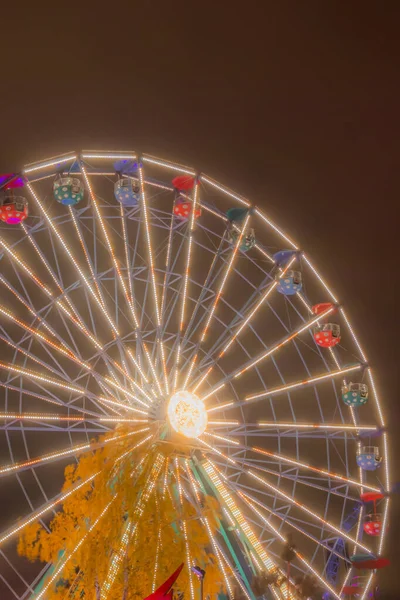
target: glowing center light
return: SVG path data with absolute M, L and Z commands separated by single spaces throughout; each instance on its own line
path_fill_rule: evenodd
M 186 437 L 195 438 L 201 435 L 206 430 L 208 418 L 206 409 L 203 402 L 195 395 L 189 392 L 181 390 L 175 393 L 170 399 L 168 406 L 167 412 L 170 424 L 176 432 L 180 433 Z

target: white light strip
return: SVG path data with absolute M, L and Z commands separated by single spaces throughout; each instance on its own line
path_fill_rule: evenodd
M 259 216 L 271 227 L 286 241 L 295 249 L 298 250 L 298 248 L 295 243 L 282 232 L 272 221 L 268 219 L 264 213 L 263 213 L 257 208 L 255 212 Z
M 27 420 L 38 421 L 45 420 L 43 421 L 87 422 L 109 422 L 140 423 L 147 423 L 149 419 L 135 419 L 116 417 L 89 417 L 89 418 L 77 416 L 72 416 L 54 415 L 43 413 L 28 414 L 10 413 L 0 413 L 0 420 Z
M 202 344 L 207 334 L 210 324 L 218 303 L 221 297 L 227 280 L 240 245 L 242 238 L 247 226 L 251 214 L 247 214 L 246 218 L 234 246 L 229 262 L 225 271 L 224 276 L 220 285 L 207 319 L 205 326 L 204 326 L 196 352 L 191 362 L 183 387 L 186 388 L 190 379 L 193 369 L 198 358 L 200 344 Z M 212 369 L 211 366 L 203 379 L 205 378 Z M 197 385 L 195 389 L 199 386 Z
M 126 410 L 146 415 L 148 414 L 148 412 L 135 408 L 130 405 L 119 402 L 115 400 L 113 400 L 103 397 L 98 397 L 98 401 L 103 402 L 107 404 L 109 404 L 113 406 L 117 406 Z
M 148 404 L 130 392 L 125 388 L 121 386 L 108 377 L 104 377 L 105 381 L 129 397 L 143 405 L 147 407 L 148 409 L 149 405 Z M 151 402 L 152 400 L 144 390 L 133 380 L 132 379 L 133 386 L 137 389 Z
M 99 299 L 103 306 L 105 311 L 106 309 L 105 304 L 92 266 L 82 235 L 80 230 L 73 210 L 71 206 L 69 206 L 69 211 L 82 248 L 88 266 L 94 283 L 99 297 Z
M 40 375 L 26 369 L 23 369 L 9 364 L 5 364 L 0 362 L 0 368 L 1 368 L 17 373 L 21 375 L 25 375 L 30 378 L 39 380 L 54 386 L 58 387 L 74 392 L 81 394 L 85 394 L 85 389 L 64 384 L 63 382 L 51 379 Z
M 0 240 L 0 244 L 4 249 L 23 270 L 27 273 L 30 278 L 34 280 L 37 285 L 47 294 L 51 299 L 53 295 L 49 288 L 46 287 L 41 281 L 25 264 L 11 249 L 1 238 Z
M 57 579 L 67 563 L 79 549 L 90 533 L 97 525 L 99 521 L 106 513 L 112 502 L 116 499 L 115 495 L 110 502 L 106 506 L 100 514 L 98 518 L 92 524 L 87 532 L 82 539 L 78 543 L 69 555 L 60 564 L 46 584 L 42 589 L 38 595 L 31 600 L 40 600 L 44 595 L 52 584 Z
M 207 409 L 207 412 L 211 412 L 225 409 L 234 405 L 235 405 L 235 402 L 231 401 L 226 403 L 217 405 L 211 408 Z
M 228 508 L 237 522 L 241 530 L 247 539 L 254 551 L 254 558 L 259 568 L 261 569 L 263 564 L 269 572 L 276 569 L 275 565 L 263 548 L 259 540 L 251 528 L 226 488 L 217 474 L 217 470 L 214 464 L 207 459 L 204 464 L 204 468 L 210 479 Z M 263 562 L 260 564 L 260 560 Z
M 70 350 L 65 346 L 61 346 L 49 339 L 43 334 L 39 330 L 31 328 L 31 327 L 16 317 L 11 313 L 0 306 L 0 314 L 8 318 L 22 328 L 41 340 L 48 345 L 81 366 L 81 367 L 90 372 L 92 372 L 92 367 L 89 365 L 83 362 Z
M 207 517 L 203 516 L 201 519 L 203 523 L 205 523 L 209 537 L 213 547 L 215 555 L 218 561 L 226 583 L 227 589 L 231 598 L 234 598 L 233 591 L 229 581 L 229 579 L 222 561 L 219 560 L 218 553 L 218 547 L 211 530 Z
M 232 426 L 239 425 L 239 421 L 237 420 L 215 420 L 213 421 L 208 421 L 208 425 L 221 426 L 229 426 L 234 425 Z
M 311 327 L 320 319 L 326 316 L 332 312 L 336 307 L 331 307 L 298 329 L 293 333 L 287 337 L 281 342 L 273 347 L 269 350 L 261 355 L 240 371 L 233 377 L 236 378 L 240 376 L 245 372 L 266 358 L 270 356 L 274 353 L 279 349 L 294 339 L 303 332 L 307 330 Z
M 223 357 L 235 340 L 246 326 L 251 320 L 273 291 L 277 287 L 277 282 L 273 282 L 270 286 L 244 321 L 234 334 L 233 334 L 228 342 L 224 347 L 217 357 L 217 361 Z M 206 372 L 196 385 L 192 392 L 195 392 L 206 379 L 213 369 L 215 365 L 215 362 Z M 295 255 L 290 261 L 286 267 L 282 270 L 281 274 L 282 278 L 286 272 L 291 266 L 297 257 Z M 209 394 L 216 393 L 217 390 L 215 390 Z
M 246 401 L 251 401 L 257 399 L 268 397 L 272 395 L 290 390 L 306 385 L 316 383 L 314 382 L 330 379 L 337 376 L 357 370 L 361 369 L 363 365 L 355 365 L 355 366 L 342 369 L 336 371 L 332 371 L 326 374 L 290 384 L 262 392 L 245 398 Z
M 45 514 L 61 503 L 73 493 L 89 483 L 101 472 L 99 471 L 84 480 L 80 481 L 77 485 L 70 487 L 67 492 L 61 495 L 54 501 L 46 504 L 45 507 L 38 511 L 33 512 L 29 517 L 21 521 L 19 521 L 17 526 L 13 530 L 9 531 L 0 538 L 0 544 L 1 544 L 17 533 L 22 529 L 31 523 L 38 520 Z
M 83 155 L 82 153 L 82 158 L 86 159 L 87 158 L 94 159 L 92 158 L 99 159 L 129 159 L 133 160 L 137 158 L 138 157 L 134 154 L 128 154 L 130 155 L 122 154 L 116 154 L 110 153 L 112 154 L 90 153 L 84 153 Z
M 52 166 L 67 162 L 76 160 L 78 156 L 74 155 L 69 156 L 64 158 L 61 158 L 57 160 L 44 163 L 38 163 L 37 165 L 30 167 L 25 168 L 23 172 L 25 174 Z
M 204 435 L 210 436 L 212 437 L 226 442 L 229 444 L 235 445 L 239 445 L 240 443 L 236 440 L 219 435 L 211 433 L 212 432 L 204 432 L 203 436 Z
M 135 326 L 137 329 L 139 326 L 139 322 L 137 318 L 133 303 L 129 297 L 129 294 L 122 276 L 118 262 L 114 253 L 113 246 L 110 241 L 97 201 L 93 190 L 86 172 L 85 167 L 81 163 L 81 170 L 86 182 L 97 217 L 107 246 L 123 293 L 134 320 Z M 111 319 L 106 312 L 109 322 Z M 116 333 L 118 335 L 117 330 Z
M 355 431 L 358 430 L 376 431 L 376 426 L 363 426 L 355 425 L 333 424 L 326 424 L 322 423 L 318 424 L 297 423 L 271 422 L 258 421 L 257 425 L 268 428 L 280 428 L 303 429 L 318 429 L 345 430 Z
M 76 317 L 74 317 L 59 299 L 55 301 L 57 305 L 68 317 L 73 323 L 77 327 L 83 332 L 98 349 L 102 350 L 102 347 L 98 340 L 93 337 L 83 324 L 76 309 L 73 305 L 69 297 L 65 292 L 64 288 L 59 283 L 53 271 L 44 257 L 32 235 L 30 235 L 24 223 L 22 221 L 21 226 L 24 232 L 40 259 L 42 263 L 49 273 L 60 292 L 64 296 L 67 303 Z
M 39 207 L 43 213 L 48 223 L 58 239 L 71 261 L 74 265 L 80 276 L 102 312 L 105 316 L 115 334 L 118 335 L 118 331 L 110 317 L 100 301 L 76 260 L 73 256 L 68 246 L 58 231 L 49 215 L 41 203 L 38 197 L 29 183 L 26 184 L 28 188 Z
M 249 202 L 243 198 L 232 192 L 223 186 L 222 186 L 216 182 L 204 175 L 200 175 L 200 180 L 208 184 L 217 189 L 223 193 L 236 200 L 248 207 L 251 206 Z
M 308 258 L 305 254 L 303 254 L 303 258 L 323 286 L 330 296 L 335 303 L 338 303 L 338 300 L 325 282 L 319 274 Z
M 224 383 L 223 383 L 218 386 L 218 387 L 214 389 L 208 394 L 202 397 L 201 399 L 203 402 L 209 397 L 217 393 L 220 389 L 224 388 L 226 384 Z M 195 392 L 198 386 L 197 385 L 195 389 L 194 387 L 193 393 Z M 231 404 L 230 402 L 229 404 Z
M 267 481 L 251 471 L 247 471 L 247 473 L 265 486 L 271 489 L 281 496 L 287 500 L 292 504 L 294 504 L 298 507 L 303 511 L 307 513 L 320 522 L 327 526 L 328 528 L 337 533 L 342 537 L 353 543 L 367 552 L 370 553 L 370 549 L 356 540 L 350 536 L 345 532 L 316 513 L 303 504 L 297 501 L 287 494 L 275 486 L 267 482 Z
M 363 484 L 358 481 L 327 470 L 314 467 L 307 463 L 303 463 L 303 462 L 292 459 L 281 454 L 268 451 L 261 448 L 253 447 L 246 447 L 246 449 L 250 450 L 256 453 L 275 458 L 280 461 L 313 471 L 313 472 L 346 482 L 356 486 L 363 486 L 374 491 L 380 491 L 380 489 L 374 486 Z M 256 466 L 253 468 L 257 468 Z
M 172 170 L 188 174 L 194 176 L 195 176 L 196 172 L 192 170 L 184 167 L 180 165 L 172 164 L 157 159 L 151 158 L 148 156 L 143 156 L 142 158 L 143 162 L 145 162 L 153 164 Z
M 142 377 L 145 383 L 148 384 L 149 382 L 146 376 L 141 368 L 139 364 L 134 357 L 130 349 L 127 349 L 127 352 L 132 361 Z
M 231 254 L 231 257 L 227 267 L 223 278 L 209 315 L 201 337 L 201 343 L 205 339 L 210 323 L 216 309 L 219 300 L 222 295 L 227 279 L 231 270 L 239 248 L 243 235 L 246 230 L 250 215 L 248 214 L 241 229 L 237 240 L 233 250 Z
M 286 543 L 286 538 L 281 534 L 279 530 L 275 528 L 271 522 L 254 506 L 245 493 L 238 492 L 239 494 L 247 504 L 261 519 L 267 526 L 282 542 Z M 327 590 L 336 598 L 339 600 L 341 600 L 339 595 L 335 591 L 329 584 L 326 580 L 323 579 L 320 575 L 304 557 L 295 549 L 295 554 L 306 567 L 309 570 L 313 573 Z
M 148 216 L 148 212 L 144 185 L 143 172 L 140 166 L 138 170 L 141 189 L 142 203 L 145 226 L 149 260 L 149 264 L 152 283 L 153 288 L 154 302 L 156 314 L 157 322 L 157 327 L 160 327 L 161 323 L 158 300 L 157 289 L 154 266 L 153 254 L 152 249 L 150 229 Z

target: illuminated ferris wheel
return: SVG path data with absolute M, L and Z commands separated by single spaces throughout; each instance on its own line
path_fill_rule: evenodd
M 388 511 L 389 469 L 384 418 L 368 361 L 342 306 L 302 249 L 250 201 L 195 169 L 131 152 L 84 152 L 63 155 L 26 166 L 22 171 L 0 176 L 0 248 L 1 430 L 0 501 L 14 501 L 17 508 L 3 509 L 0 537 L 0 598 L 41 598 L 42 590 L 55 582 L 51 564 L 34 573 L 15 552 L 15 541 L 26 524 L 53 512 L 63 501 L 63 493 L 54 490 L 54 479 L 70 461 L 92 447 L 94 438 L 117 432 L 121 424 L 131 427 L 132 445 L 141 446 L 144 456 L 151 448 L 169 448 L 162 474 L 166 482 L 178 481 L 182 493 L 203 516 L 198 490 L 212 494 L 222 508 L 221 531 L 210 536 L 229 592 L 235 584 L 249 600 L 258 597 L 251 582 L 259 571 L 287 574 L 281 589 L 271 584 L 264 592 L 267 598 L 296 598 L 296 577 L 312 575 L 324 599 L 345 598 L 347 593 L 366 599 L 382 557 Z

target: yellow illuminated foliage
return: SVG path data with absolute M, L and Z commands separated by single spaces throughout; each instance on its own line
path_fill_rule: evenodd
M 23 530 L 19 538 L 18 552 L 30 560 L 66 564 L 44 596 L 48 600 L 69 600 L 80 597 L 82 590 L 86 600 L 140 600 L 152 593 L 159 531 L 160 539 L 155 584 L 157 588 L 183 562 L 185 566 L 174 589 L 184 594 L 185 599 L 190 599 L 191 594 L 185 541 L 183 533 L 183 522 L 185 520 L 191 561 L 205 569 L 204 594 L 214 596 L 217 592 L 225 590 L 225 583 L 205 527 L 200 523 L 198 510 L 185 499 L 180 503 L 176 480 L 171 471 L 168 476 L 168 484 L 164 494 L 165 467 L 162 469 L 146 502 L 143 497 L 144 491 L 149 483 L 156 456 L 166 447 L 144 445 L 136 450 L 128 452 L 140 439 L 146 436 L 147 432 L 109 444 L 98 450 L 81 456 L 78 463 L 66 467 L 63 491 L 94 473 L 99 473 L 92 481 L 71 494 L 51 522 L 48 531 L 38 523 L 32 523 Z M 122 558 L 109 590 L 105 591 L 104 583 L 107 579 L 112 560 L 120 548 L 123 533 L 129 523 L 131 524 L 126 553 Z M 202 497 L 202 510 L 214 532 L 217 526 L 215 517 L 218 512 L 218 503 L 212 498 Z M 89 534 L 89 528 L 113 498 L 111 506 Z M 71 559 L 67 560 L 85 534 L 86 538 Z M 114 435 L 126 434 L 130 429 L 119 427 Z M 197 598 L 199 583 L 193 575 L 194 592 Z M 138 510 L 138 503 L 145 505 L 142 514 Z M 125 457 L 118 461 L 119 457 L 126 453 Z

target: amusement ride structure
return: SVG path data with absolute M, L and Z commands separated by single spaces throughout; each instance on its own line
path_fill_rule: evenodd
M 304 251 L 249 200 L 195 169 L 134 152 L 83 151 L 47 159 L 0 177 L 0 334 L 2 353 L 0 365 L 2 454 L 0 472 L 3 498 L 18 498 L 26 512 L 12 525 L 5 506 L 0 537 L 0 586 L 5 598 L 40 600 L 59 580 L 72 553 L 61 553 L 59 564 L 40 565 L 35 572 L 15 550 L 21 531 L 36 520 L 46 524 L 75 488 L 49 495 L 47 482 L 80 456 L 108 444 L 118 450 L 118 439 L 125 437 L 115 471 L 133 447 L 149 464 L 137 520 L 147 499 L 161 486 L 174 502 L 190 504 L 203 527 L 219 567 L 224 594 L 248 598 L 299 598 L 300 578 L 313 577 L 320 599 L 369 598 L 376 570 L 387 563 L 383 556 L 390 498 L 388 448 L 384 415 L 369 363 L 342 305 Z M 176 560 L 184 563 L 191 583 L 184 597 L 193 600 L 198 593 L 194 578 L 207 579 L 207 568 L 196 567 L 184 519 L 175 534 L 184 537 L 186 553 Z M 101 600 L 112 599 L 112 585 L 120 564 L 110 556 L 112 567 L 102 588 Z M 203 498 L 212 497 L 218 513 L 216 531 L 210 527 Z M 163 583 L 157 573 L 158 555 L 167 551 L 160 542 L 154 545 L 154 585 Z M 122 557 L 129 536 L 121 520 L 121 547 L 116 556 Z M 261 591 L 254 583 L 262 572 L 267 584 Z M 98 524 L 89 521 L 80 545 Z

